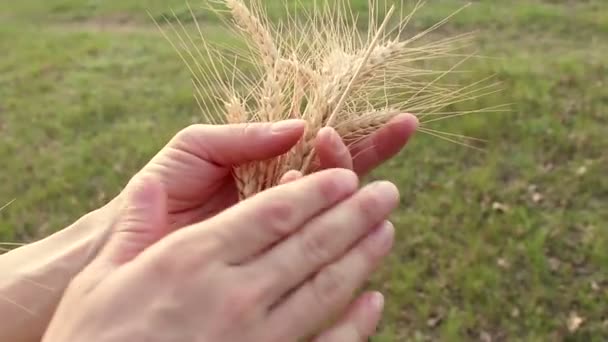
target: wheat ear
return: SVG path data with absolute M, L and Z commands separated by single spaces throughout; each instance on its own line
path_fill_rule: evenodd
M 234 32 L 243 37 L 248 50 L 244 51 L 232 46 L 217 49 L 205 39 L 200 27 L 196 23 L 201 42 L 195 45 L 184 28 L 177 34 L 179 42 L 190 47 L 178 51 L 192 73 L 197 101 L 206 118 L 218 114 L 227 123 L 270 122 L 291 118 L 304 119 L 307 124 L 303 138 L 286 154 L 269 160 L 234 166 L 233 172 L 241 200 L 280 183 L 281 176 L 288 170 L 301 170 L 305 175 L 315 171 L 318 163 L 314 144 L 318 131 L 325 126 L 333 127 L 349 146 L 368 138 L 398 114 L 407 112 L 416 114 L 421 120 L 420 132 L 445 140 L 465 145 L 476 141 L 455 133 L 442 132 L 429 127 L 432 123 L 473 113 L 502 110 L 501 106 L 465 111 L 445 110 L 451 106 L 494 93 L 497 84 L 484 85 L 485 79 L 465 86 L 451 83 L 448 79 L 468 60 L 477 56 L 473 54 L 463 54 L 458 51 L 472 42 L 473 35 L 463 34 L 428 42 L 429 34 L 445 24 L 457 11 L 426 29 L 406 38 L 406 27 L 416 12 L 422 8 L 423 1 L 418 1 L 411 12 L 400 17 L 392 27 L 393 18 L 401 6 L 395 4 L 383 12 L 376 0 L 370 0 L 368 32 L 363 35 L 357 28 L 357 20 L 346 0 L 326 1 L 313 0 L 312 11 L 301 6 L 293 13 L 288 13 L 287 20 L 279 23 L 280 29 L 269 20 L 264 11 L 261 0 L 250 0 L 247 6 L 243 0 L 219 0 L 225 5 L 236 28 Z M 435 61 L 455 59 L 459 60 L 444 70 L 427 67 Z M 239 68 L 237 60 L 249 66 L 248 72 Z M 224 106 L 217 106 L 216 98 Z

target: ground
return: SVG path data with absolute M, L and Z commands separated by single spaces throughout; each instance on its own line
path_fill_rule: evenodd
M 375 341 L 608 341 L 608 105 L 608 7 L 604 1 L 530 0 L 497 1 L 479 0 L 451 20 L 438 34 L 477 31 L 476 48 L 489 59 L 476 59 L 469 64 L 470 73 L 458 80 L 464 83 L 493 73 L 505 90 L 474 104 L 488 106 L 510 102 L 511 112 L 473 115 L 446 121 L 439 128 L 488 140 L 482 153 L 419 133 L 404 152 L 371 176 L 390 179 L 400 187 L 403 200 L 393 219 L 397 228 L 397 243 L 390 260 L 369 285 L 386 293 L 387 311 Z M 3 165 L 0 175 L 0 205 L 16 200 L 0 213 L 0 241 L 25 241 L 54 232 L 114 196 L 132 175 L 178 130 L 202 118 L 193 98 L 188 71 L 151 20 L 174 11 L 187 20 L 185 0 L 126 1 L 24 0 L 3 3 L 0 21 L 0 155 Z M 422 30 L 466 3 L 459 0 L 430 1 L 413 20 L 411 27 Z M 220 40 L 223 31 L 201 11 L 207 32 Z M 366 0 L 358 0 L 357 7 L 364 9 Z

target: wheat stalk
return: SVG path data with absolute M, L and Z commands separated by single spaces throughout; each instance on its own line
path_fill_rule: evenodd
M 274 25 L 264 11 L 261 0 L 215 0 L 218 5 L 210 7 L 233 33 L 245 41 L 245 47 L 213 45 L 206 38 L 191 8 L 198 42 L 178 18 L 177 26 L 166 20 L 176 38 L 166 36 L 192 73 L 196 99 L 204 116 L 214 123 L 270 122 L 291 118 L 305 119 L 307 123 L 306 131 L 300 142 L 285 155 L 270 160 L 235 166 L 233 172 L 241 200 L 278 184 L 285 171 L 297 170 L 305 174 L 314 172 L 316 159 L 314 140 L 319 130 L 327 125 L 333 127 L 349 146 L 355 144 L 371 135 L 397 115 L 404 112 L 415 113 L 421 120 L 420 132 L 449 141 L 466 145 L 469 137 L 435 130 L 427 127 L 429 123 L 482 111 L 500 111 L 502 106 L 464 112 L 444 110 L 452 105 L 492 94 L 496 84 L 484 85 L 485 79 L 466 86 L 451 84 L 446 79 L 474 54 L 458 54 L 461 47 L 472 43 L 472 34 L 463 34 L 428 42 L 424 40 L 460 10 L 427 29 L 407 37 L 405 32 L 412 17 L 424 4 L 419 0 L 408 14 L 401 13 L 397 20 L 396 13 L 403 5 L 382 9 L 379 2 L 370 0 L 368 30 L 366 35 L 357 29 L 358 21 L 346 0 L 327 1 L 315 0 L 312 10 L 299 9 L 287 10 L 287 19 Z M 427 65 L 436 60 L 456 57 L 461 59 L 446 70 L 434 70 Z

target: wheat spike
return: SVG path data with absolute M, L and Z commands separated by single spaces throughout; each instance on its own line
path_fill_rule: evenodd
M 347 0 L 313 0 L 313 9 L 305 9 L 301 3 L 287 13 L 286 20 L 274 24 L 269 20 L 260 0 L 250 0 L 247 5 L 243 0 L 214 0 L 223 4 L 235 25 L 231 25 L 220 10 L 213 9 L 234 33 L 245 39 L 246 51 L 233 47 L 218 47 L 206 41 L 200 27 L 196 24 L 200 43 L 196 43 L 183 28 L 179 33 L 175 30 L 179 44 L 172 43 L 192 73 L 197 102 L 206 118 L 219 114 L 224 119 L 213 122 L 270 122 L 291 118 L 304 119 L 307 123 L 306 132 L 300 142 L 285 155 L 267 161 L 235 166 L 233 172 L 241 200 L 278 184 L 284 172 L 298 170 L 305 174 L 315 171 L 316 157 L 314 142 L 318 131 L 325 126 L 333 126 L 347 144 L 352 145 L 370 136 L 398 114 L 406 112 L 417 114 L 421 120 L 421 132 L 441 139 L 466 145 L 467 137 L 431 129 L 427 126 L 432 122 L 484 111 L 476 110 L 465 112 L 444 110 L 449 106 L 494 93 L 495 84 L 483 85 L 486 79 L 464 86 L 449 83 L 448 78 L 463 64 L 475 55 L 458 53 L 461 48 L 472 42 L 472 34 L 464 34 L 428 41 L 429 35 L 447 22 L 457 11 L 427 29 L 406 38 L 406 27 L 416 12 L 422 8 L 423 1 L 418 1 L 410 12 L 396 17 L 403 4 L 382 8 L 377 0 L 370 0 L 368 29 L 366 33 L 359 30 L 356 16 Z M 446 70 L 436 70 L 429 66 L 433 61 L 452 58 L 461 59 Z M 237 61 L 249 68 L 240 70 Z

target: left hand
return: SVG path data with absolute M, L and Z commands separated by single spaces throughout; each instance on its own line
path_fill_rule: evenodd
M 284 154 L 298 142 L 304 133 L 305 125 L 302 120 L 289 120 L 276 123 L 255 123 L 231 125 L 193 125 L 179 132 L 140 172 L 154 177 L 162 183 L 167 193 L 168 226 L 166 231 L 158 232 L 153 236 L 149 236 L 147 240 L 151 242 L 160 240 L 164 236 L 173 231 L 204 220 L 230 207 L 238 202 L 238 192 L 231 172 L 234 165 L 244 164 L 248 162 L 264 160 Z M 331 128 L 324 128 L 320 130 L 315 143 L 320 169 L 337 168 L 351 169 L 359 176 L 363 176 L 399 152 L 405 145 L 417 127 L 417 118 L 410 114 L 403 114 L 395 118 L 373 135 L 348 149 L 336 131 Z M 119 207 L 109 214 L 116 218 L 120 215 L 122 194 L 117 197 Z M 301 175 L 287 173 L 282 181 L 284 183 L 301 177 Z M 133 246 L 133 253 L 138 253 L 145 246 Z M 98 250 L 104 240 L 100 240 L 100 245 L 93 250 Z
M 161 180 L 168 193 L 168 203 L 169 219 L 173 230 L 204 220 L 233 205 L 239 200 L 231 171 L 234 165 L 271 158 L 283 154 L 293 147 L 302 136 L 305 123 L 295 120 L 286 122 L 288 126 L 281 130 L 277 129 L 283 122 L 277 124 L 257 123 L 238 125 L 193 125 L 181 131 L 142 169 L 140 173 L 149 173 Z M 417 120 L 413 115 L 404 114 L 395 118 L 379 131 L 367 139 L 348 150 L 336 132 L 330 128 L 324 128 L 319 133 L 315 144 L 321 168 L 344 168 L 354 170 L 359 176 L 363 176 L 399 152 L 405 145 L 416 128 Z
M 168 225 L 164 231 L 152 230 L 147 232 L 148 236 L 138 241 L 156 242 L 175 230 L 203 221 L 230 207 L 238 202 L 238 194 L 232 172 L 234 166 L 249 162 L 269 159 L 286 153 L 299 141 L 305 131 L 305 122 L 300 120 L 289 120 L 275 123 L 254 123 L 230 125 L 193 125 L 179 132 L 130 182 L 136 181 L 141 175 L 148 175 L 158 179 L 166 190 L 167 198 Z M 321 129 L 315 141 L 315 146 L 319 160 L 320 169 L 335 168 L 351 169 L 359 176 L 366 174 L 400 151 L 417 128 L 417 118 L 410 114 L 404 114 L 396 117 L 373 135 L 348 149 L 336 131 L 330 128 Z M 101 216 L 110 216 L 106 221 L 114 222 L 129 203 L 123 203 L 127 187 L 102 212 Z M 105 231 L 100 232 L 102 238 L 96 240 L 91 253 L 87 257 L 85 264 L 94 257 L 104 243 L 111 229 L 111 225 L 105 227 Z M 292 181 L 303 176 L 297 173 L 286 173 L 281 183 Z M 146 248 L 146 244 L 134 244 L 131 253 L 137 254 Z

